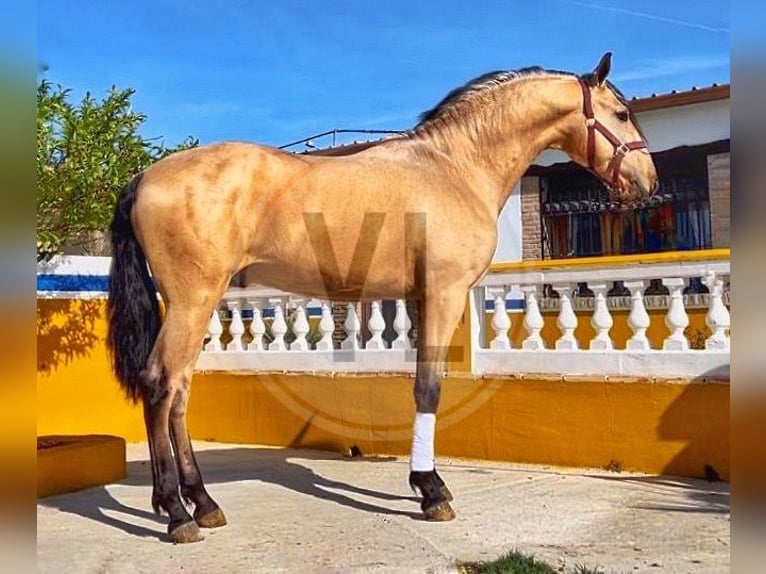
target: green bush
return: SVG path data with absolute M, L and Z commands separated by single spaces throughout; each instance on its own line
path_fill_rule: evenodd
M 60 252 L 73 244 L 80 244 L 87 253 L 90 243 L 97 244 L 110 223 L 117 197 L 131 177 L 157 160 L 173 152 L 198 145 L 197 139 L 188 138 L 177 147 L 167 148 L 161 140 L 147 139 L 138 132 L 147 117 L 133 110 L 130 102 L 135 90 L 111 88 L 103 99 L 98 100 L 89 93 L 77 104 L 70 102 L 70 91 L 42 79 L 37 86 L 37 245 L 38 257 Z

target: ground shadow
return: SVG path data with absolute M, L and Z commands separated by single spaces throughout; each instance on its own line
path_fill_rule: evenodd
M 631 505 L 632 508 L 667 512 L 676 512 L 710 514 L 730 514 L 730 488 L 728 483 L 718 481 L 713 482 L 702 479 L 670 476 L 592 475 L 593 479 L 613 482 L 641 484 L 647 488 L 647 493 L 659 498 L 673 491 L 677 492 L 681 490 L 685 499 L 682 503 L 675 501 L 671 503 L 657 502 L 640 503 Z
M 228 448 L 197 451 L 196 456 L 207 485 L 246 481 L 256 481 L 273 484 L 295 492 L 366 512 L 407 517 L 414 520 L 424 520 L 416 505 L 419 499 L 413 496 L 371 490 L 322 476 L 302 464 L 301 460 L 340 460 L 352 465 L 379 464 L 396 460 L 392 457 L 368 457 L 348 458 L 334 453 L 293 449 Z M 120 529 L 129 534 L 164 539 L 166 519 L 151 512 L 148 491 L 145 510 L 125 505 L 103 486 L 75 493 L 49 497 L 39 500 L 39 504 L 77 515 Z M 128 477 L 114 484 L 130 486 L 151 486 L 152 480 L 149 460 L 128 462 Z M 356 499 L 349 495 L 360 495 L 384 502 L 407 500 L 413 503 L 413 511 L 398 510 Z M 154 530 L 114 517 L 120 513 L 155 521 L 161 529 Z M 407 475 L 406 465 L 402 465 L 404 482 Z
M 632 506 L 640 509 L 672 512 L 730 514 L 730 486 L 721 479 L 728 475 L 729 461 L 729 377 L 730 366 L 726 364 L 700 376 L 684 386 L 682 391 L 664 411 L 657 425 L 656 432 L 661 441 L 683 442 L 683 448 L 664 465 L 661 476 L 605 475 L 593 476 L 599 480 L 640 483 L 647 486 L 649 494 L 653 494 L 656 501 Z M 662 503 L 662 496 L 672 490 L 683 490 L 685 500 L 681 502 Z M 704 389 L 705 385 L 716 385 L 714 398 L 711 402 L 711 389 Z
M 608 474 L 603 471 L 585 471 L 579 472 L 575 469 L 564 470 L 543 465 L 527 466 L 522 463 L 511 466 L 492 466 L 483 461 L 481 468 L 477 468 L 467 463 L 454 463 L 449 464 L 449 470 L 483 474 L 493 474 L 505 472 L 517 473 L 520 469 L 530 476 L 537 475 L 575 476 L 596 481 L 605 481 L 621 483 L 632 483 L 644 485 L 649 493 L 657 495 L 669 494 L 673 491 L 683 491 L 686 503 L 658 504 L 650 503 L 634 505 L 631 507 L 638 509 L 678 512 L 730 514 L 730 486 L 727 482 L 688 477 L 668 475 Z
M 147 510 L 141 509 L 126 505 L 119 501 L 104 487 L 96 487 L 77 492 L 53 496 L 38 500 L 38 504 L 89 519 L 123 531 L 128 534 L 139 537 L 148 537 L 163 540 L 165 536 L 166 519 L 157 515 L 151 511 L 150 502 L 147 498 Z M 117 513 L 138 518 L 150 520 L 157 523 L 157 529 L 147 528 L 116 517 Z

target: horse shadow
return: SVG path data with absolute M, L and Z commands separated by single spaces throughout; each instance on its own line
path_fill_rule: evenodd
M 392 516 L 401 516 L 415 520 L 424 520 L 421 512 L 400 510 L 381 505 L 387 502 L 406 501 L 419 502 L 419 497 L 372 490 L 322 476 L 310 468 L 300 464 L 300 460 L 339 460 L 351 465 L 367 465 L 393 461 L 395 457 L 367 457 L 349 458 L 334 453 L 291 449 L 250 448 L 234 447 L 208 450 L 199 450 L 195 454 L 206 485 L 253 481 L 275 485 L 297 493 L 362 511 Z M 129 506 L 120 500 L 119 491 L 102 486 L 77 492 L 47 497 L 38 501 L 40 505 L 80 516 L 121 530 L 133 536 L 165 539 L 166 518 L 149 511 L 149 493 L 147 492 L 146 509 Z M 130 461 L 127 466 L 127 477 L 112 484 L 127 486 L 152 486 L 151 465 L 148 460 Z M 161 527 L 156 529 L 119 518 L 120 514 L 150 522 Z M 380 501 L 381 504 L 366 502 L 352 496 L 359 495 Z M 225 512 L 225 502 L 221 502 L 218 498 Z

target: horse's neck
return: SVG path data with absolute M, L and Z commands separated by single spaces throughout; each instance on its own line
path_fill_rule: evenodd
M 482 107 L 481 111 L 468 121 L 451 123 L 443 122 L 434 126 L 425 137 L 436 147 L 442 151 L 459 167 L 483 201 L 499 214 L 515 186 L 536 157 L 546 148 L 561 146 L 562 124 L 566 115 L 572 111 L 569 106 L 561 104 L 563 90 L 571 90 L 574 79 L 558 77 L 538 77 L 518 80 L 506 86 L 500 86 L 493 100 Z

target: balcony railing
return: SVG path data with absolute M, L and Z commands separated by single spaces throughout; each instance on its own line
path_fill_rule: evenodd
M 470 336 L 466 342 L 469 370 L 478 375 L 522 375 L 728 378 L 730 361 L 729 310 L 730 261 L 728 249 L 708 251 L 495 265 L 470 295 L 467 315 Z M 211 319 L 209 331 L 197 365 L 198 370 L 332 372 L 414 372 L 416 364 L 408 305 L 402 300 L 395 301 L 395 312 L 384 320 L 383 301 L 373 301 L 365 311 L 366 325 L 362 325 L 361 305 L 305 299 L 279 291 L 260 288 L 230 288 Z M 699 317 L 703 310 L 705 331 L 689 336 L 690 313 Z M 617 316 L 629 331 L 621 338 L 612 334 Z

